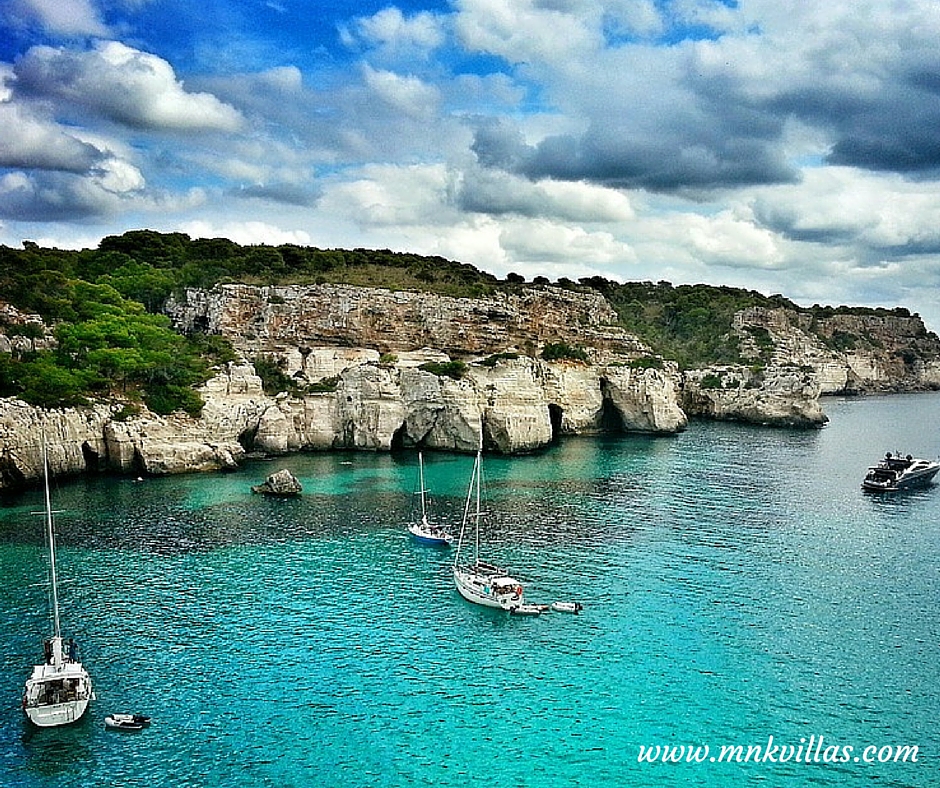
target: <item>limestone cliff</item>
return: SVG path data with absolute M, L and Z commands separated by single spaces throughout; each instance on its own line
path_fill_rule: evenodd
M 127 417 L 118 405 L 45 411 L 13 399 L 0 400 L 0 488 L 15 487 L 40 475 L 40 444 L 44 435 L 55 474 L 102 470 L 141 475 L 232 468 L 250 451 L 270 454 L 343 448 L 382 451 L 411 446 L 472 453 L 482 440 L 487 450 L 516 454 L 543 448 L 560 435 L 596 433 L 612 429 L 668 434 L 684 429 L 689 415 L 785 426 L 814 427 L 826 422 L 818 397 L 829 392 L 940 388 L 940 343 L 917 319 L 894 315 L 834 315 L 820 320 L 792 310 L 751 308 L 736 314 L 733 328 L 749 365 L 680 372 L 674 363 L 657 358 L 647 346 L 618 326 L 616 314 L 601 294 L 550 287 L 528 288 L 476 299 L 333 285 L 269 287 L 222 285 L 209 290 L 188 290 L 166 308 L 179 331 L 203 331 L 228 337 L 241 357 L 204 384 L 202 417 L 139 415 Z M 273 361 L 294 383 L 292 392 L 268 396 L 251 361 L 260 357 Z M 55 342 L 48 331 L 33 330 L 0 343 L 0 352 L 23 351 L 15 342 L 46 348 Z M 553 342 L 584 351 L 581 359 L 544 360 L 541 352 Z M 36 317 L 10 314 L 6 322 L 37 322 Z
M 270 358 L 307 393 L 301 397 L 283 397 L 261 419 L 253 442 L 264 451 L 340 447 L 387 450 L 397 443 L 472 452 L 482 439 L 488 449 L 510 453 L 529 451 L 548 445 L 558 435 L 601 431 L 611 412 L 623 429 L 667 434 L 683 429 L 687 421 L 677 402 L 679 375 L 675 364 L 661 363 L 656 370 L 632 369 L 631 362 L 653 356 L 649 348 L 617 325 L 617 315 L 601 294 L 550 287 L 530 288 L 476 299 L 331 285 L 263 287 L 224 284 L 209 291 L 189 290 L 166 307 L 180 331 L 202 330 L 226 336 L 244 359 Z M 537 357 L 547 343 L 562 343 L 585 350 L 587 361 L 545 361 Z M 420 369 L 427 362 L 449 363 L 457 360 L 466 364 L 466 373 L 457 380 Z M 325 381 L 335 382 L 335 394 L 309 393 Z
M 828 421 L 818 400 L 821 395 L 930 390 L 940 388 L 940 338 L 927 331 L 920 317 L 876 311 L 871 313 L 834 312 L 823 316 L 783 308 L 771 309 L 755 306 L 736 313 L 731 330 L 740 342 L 742 356 L 752 364 L 695 370 L 684 373 L 680 403 L 688 415 L 782 426 L 819 426 Z
M 795 367 L 812 370 L 822 394 L 863 393 L 940 389 L 940 338 L 927 330 L 920 317 L 894 314 L 870 314 L 836 313 L 821 317 L 786 309 L 769 309 L 753 307 L 742 311 L 735 316 L 733 331 L 741 340 L 744 355 L 769 367 Z
M 124 419 L 115 405 L 45 412 L 13 399 L 0 400 L 0 487 L 15 486 L 38 476 L 41 433 L 64 454 L 53 464 L 56 474 L 105 470 L 139 475 L 231 468 L 250 450 L 270 454 L 342 448 L 384 451 L 407 445 L 471 453 L 482 443 L 487 450 L 508 453 L 528 452 L 547 446 L 559 435 L 601 432 L 609 427 L 655 433 L 675 433 L 687 425 L 677 400 L 679 374 L 675 365 L 657 360 L 650 368 L 631 366 L 635 359 L 651 360 L 650 349 L 615 325 L 616 316 L 601 296 L 549 288 L 479 300 L 346 287 L 264 288 L 225 286 L 209 291 L 191 291 L 168 309 L 180 329 L 216 332 L 228 337 L 243 358 L 208 381 L 201 391 L 205 405 L 198 420 L 178 413 L 164 418 L 145 412 Z M 295 392 L 268 396 L 250 361 L 260 355 L 273 360 L 297 383 Z M 587 360 L 542 360 L 537 353 L 550 341 L 584 349 Z M 459 358 L 461 375 L 438 374 Z M 420 368 L 435 361 L 439 368 Z
M 820 386 L 813 371 L 791 365 L 781 365 L 758 371 L 743 366 L 732 366 L 689 371 L 684 375 L 683 388 L 680 400 L 686 412 L 708 418 L 740 421 L 771 426 L 808 428 L 823 426 L 828 420 L 819 402 Z
M 573 291 L 558 287 L 520 288 L 518 292 L 475 298 L 458 298 L 418 292 L 404 292 L 340 285 L 281 286 L 259 287 L 231 284 L 206 290 L 190 289 L 167 304 L 166 311 L 181 332 L 198 330 L 225 336 L 247 357 L 276 353 L 292 358 L 292 366 L 302 370 L 309 354 L 332 348 L 365 349 L 382 353 L 410 352 L 422 348 L 433 348 L 455 359 L 490 354 L 513 348 L 531 354 L 547 342 L 573 342 L 590 350 L 597 360 L 617 356 L 637 357 L 651 352 L 644 343 L 618 326 L 618 316 L 603 296 L 595 292 Z
M 356 363 L 341 371 L 335 390 L 297 396 L 264 394 L 261 380 L 249 364 L 230 365 L 201 390 L 206 403 L 199 420 L 178 413 L 164 418 L 147 413 L 121 420 L 108 406 L 44 411 L 13 399 L 0 399 L 0 488 L 15 487 L 40 476 L 42 435 L 51 448 L 52 470 L 57 474 L 109 471 L 132 474 L 160 474 L 233 468 L 249 449 L 270 454 L 343 448 L 386 451 L 407 445 L 472 453 L 482 440 L 487 450 L 511 453 L 531 451 L 548 445 L 558 435 L 601 431 L 614 413 L 624 428 L 650 432 L 674 432 L 685 427 L 686 419 L 677 404 L 673 377 L 658 371 L 615 370 L 618 394 L 606 394 L 601 369 L 567 362 L 550 363 L 523 357 L 501 360 L 492 366 L 471 364 L 462 380 L 453 380 L 407 365 Z

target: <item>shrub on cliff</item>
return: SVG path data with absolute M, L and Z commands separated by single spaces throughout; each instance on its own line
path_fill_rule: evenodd
M 502 360 L 515 360 L 519 358 L 519 354 L 512 352 L 502 352 L 493 354 L 478 362 L 482 366 L 493 368 Z
M 632 360 L 629 364 L 630 368 L 639 370 L 654 369 L 660 370 L 664 369 L 664 363 L 661 357 L 654 356 L 643 356 Z
M 546 361 L 567 360 L 574 360 L 589 363 L 589 356 L 583 347 L 575 347 L 563 342 L 556 343 L 546 343 L 542 351 L 542 356 Z
M 449 377 L 455 380 L 459 380 L 464 377 L 467 371 L 467 365 L 460 361 L 452 361 L 448 362 L 427 362 L 420 365 L 419 369 L 441 377 Z
M 616 310 L 623 326 L 647 342 L 661 355 L 679 362 L 681 368 L 688 368 L 741 362 L 739 342 L 731 330 L 734 314 L 748 306 L 781 307 L 797 310 L 797 306 L 780 295 L 765 296 L 757 292 L 737 288 L 702 285 L 686 285 L 674 286 L 667 281 L 615 283 L 599 277 L 580 279 L 582 286 L 588 286 L 602 293 Z
M 295 395 L 300 393 L 299 387 L 294 379 L 284 373 L 278 364 L 277 360 L 270 356 L 260 355 L 251 360 L 256 373 L 261 380 L 263 391 L 270 396 L 274 396 L 282 392 L 288 392 Z

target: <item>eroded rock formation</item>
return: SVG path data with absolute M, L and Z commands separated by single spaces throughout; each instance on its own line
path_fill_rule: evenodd
M 106 471 L 134 474 L 158 474 L 231 468 L 249 452 L 280 454 L 304 450 L 355 449 L 381 451 L 410 446 L 473 453 L 482 440 L 486 450 L 515 453 L 541 449 L 560 435 L 596 433 L 612 429 L 668 434 L 685 429 L 688 415 L 808 428 L 825 423 L 819 394 L 856 391 L 914 390 L 940 387 L 940 341 L 915 316 L 835 314 L 810 326 L 811 316 L 787 310 L 747 309 L 735 316 L 734 327 L 749 365 L 680 372 L 675 364 L 655 357 L 647 346 L 618 326 L 615 312 L 600 294 L 545 287 L 470 299 L 345 286 L 271 287 L 224 285 L 208 290 L 189 290 L 167 310 L 180 331 L 205 331 L 226 336 L 242 357 L 207 382 L 201 391 L 205 404 L 200 419 L 178 414 L 162 417 L 146 412 L 130 416 L 118 405 L 44 411 L 14 399 L 0 400 L 0 489 L 19 486 L 41 476 L 41 443 L 46 441 L 54 474 Z M 251 361 L 259 357 L 272 361 L 296 384 L 294 393 L 266 394 Z M 583 357 L 545 361 L 541 352 L 552 342 L 585 351 Z M 54 342 L 49 332 L 31 331 L 37 344 Z M 447 374 L 452 362 L 460 362 L 460 375 Z M 36 320 L 16 313 L 9 320 Z

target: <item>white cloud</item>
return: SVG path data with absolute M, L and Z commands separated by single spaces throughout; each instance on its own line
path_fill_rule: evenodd
M 564 263 L 572 270 L 590 270 L 596 273 L 599 267 L 628 264 L 636 261 L 636 254 L 629 245 L 615 238 L 611 233 L 602 231 L 590 232 L 581 227 L 552 222 L 544 219 L 521 219 L 506 222 L 500 236 L 501 243 L 511 260 L 530 263 Z M 578 278 L 569 273 L 569 278 Z
M 663 30 L 663 19 L 652 0 L 612 0 L 604 4 L 607 17 L 607 23 L 614 36 L 632 37 L 637 36 L 645 38 L 658 34 Z
M 216 238 L 223 237 L 243 245 L 257 245 L 261 244 L 274 246 L 286 244 L 311 245 L 311 236 L 304 230 L 285 230 L 275 225 L 262 221 L 234 221 L 226 223 L 216 224 L 201 220 L 193 220 L 180 224 L 178 229 L 194 238 Z
M 105 36 L 109 33 L 93 4 L 87 0 L 11 0 L 11 10 L 16 14 L 37 20 L 47 31 L 53 34 L 67 36 Z
M 575 13 L 548 3 L 540 3 L 535 0 L 516 0 L 510 3 L 503 0 L 458 0 L 455 27 L 464 46 L 470 50 L 489 53 L 503 58 L 513 64 L 525 64 L 537 70 L 540 65 L 579 62 L 587 55 L 598 51 L 603 45 L 597 9 L 586 3 Z
M 162 58 L 137 50 L 115 41 L 98 42 L 92 51 L 80 52 L 43 46 L 32 47 L 15 66 L 17 88 L 33 96 L 67 101 L 82 111 L 92 112 L 135 128 L 182 131 L 214 130 L 235 131 L 243 121 L 235 109 L 207 93 L 188 93 L 176 78 L 172 66 Z
M 464 172 L 459 185 L 458 199 L 462 208 L 480 213 L 498 214 L 515 214 L 532 217 L 553 217 L 564 220 L 590 223 L 605 222 L 623 222 L 632 219 L 634 215 L 629 198 L 620 191 L 582 182 L 553 181 L 546 179 L 535 182 L 502 171 L 470 168 Z
M 503 276 L 512 269 L 512 262 L 501 244 L 501 227 L 498 222 L 487 219 L 467 220 L 449 225 L 445 230 L 436 227 L 434 232 L 429 232 L 420 240 L 416 239 L 415 249 L 421 253 L 439 255 L 446 258 L 468 263 L 499 276 Z
M 281 66 L 261 72 L 258 76 L 258 81 L 282 94 L 297 93 L 302 90 L 302 72 L 295 66 Z
M 4 63 L 0 62 L 0 102 L 6 102 L 10 101 L 13 95 L 12 84 L 15 79 L 13 68 L 11 64 Z
M 94 175 L 102 189 L 114 193 L 128 193 L 142 190 L 146 184 L 142 173 L 134 166 L 127 162 L 118 159 L 110 158 L 102 162 Z
M 444 35 L 439 18 L 429 12 L 421 12 L 409 18 L 405 17 L 397 7 L 388 7 L 369 17 L 358 18 L 351 29 L 346 27 L 342 32 L 347 45 L 353 44 L 357 38 L 373 46 L 380 46 L 395 50 L 405 49 L 410 50 L 417 49 L 427 53 L 444 43 Z
M 435 225 L 453 221 L 456 217 L 452 207 L 453 175 L 443 164 L 402 166 L 384 165 L 371 165 L 326 187 L 320 206 L 325 212 L 350 217 L 364 227 Z
M 27 108 L 10 103 L 0 103 L 0 167 L 48 170 L 59 170 L 78 173 L 87 172 L 100 161 L 102 154 L 99 149 L 80 140 L 65 128 L 33 115 Z
M 711 216 L 691 214 L 685 217 L 691 251 L 707 265 L 739 267 L 749 269 L 778 267 L 784 262 L 784 256 L 773 233 L 750 220 L 737 215 L 730 209 Z
M 758 191 L 753 203 L 755 214 L 765 226 L 794 240 L 823 245 L 854 248 L 853 257 L 879 265 L 883 258 L 922 252 L 940 254 L 940 205 L 935 182 L 908 180 L 896 174 L 869 173 L 845 167 L 828 167 L 807 170 L 800 185 Z
M 434 115 L 439 99 L 439 91 L 434 87 L 413 76 L 403 76 L 389 71 L 374 69 L 367 65 L 363 65 L 364 82 L 376 99 L 412 119 L 418 118 L 430 120 Z
M 107 186 L 107 172 L 97 176 L 84 177 L 58 172 L 40 172 L 31 175 L 23 172 L 12 172 L 0 177 L 0 216 L 30 222 L 41 218 L 45 221 L 82 219 L 115 214 L 121 208 L 121 196 Z

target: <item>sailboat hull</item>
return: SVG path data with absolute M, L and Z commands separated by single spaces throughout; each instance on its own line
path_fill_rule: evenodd
M 26 709 L 27 718 L 38 727 L 55 727 L 70 724 L 79 720 L 84 714 L 90 701 L 86 699 L 35 707 Z
M 443 537 L 421 532 L 418 528 L 409 528 L 410 533 L 416 542 L 423 545 L 439 547 L 450 547 L 450 537 Z
M 522 586 L 512 578 L 501 573 L 480 572 L 475 566 L 467 567 L 457 566 L 453 571 L 455 587 L 463 598 L 473 603 L 498 609 L 511 610 L 526 604 Z
M 430 525 L 424 518 L 422 521 L 411 523 L 408 528 L 409 532 L 416 541 L 421 544 L 433 546 L 449 546 L 451 542 L 451 537 L 443 528 Z
M 81 718 L 94 696 L 90 676 L 79 662 L 66 662 L 57 668 L 50 664 L 36 665 L 30 678 L 26 683 L 23 698 L 23 710 L 29 720 L 38 727 L 53 727 L 73 723 Z

